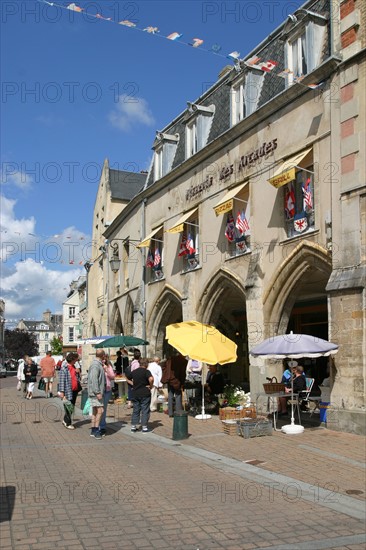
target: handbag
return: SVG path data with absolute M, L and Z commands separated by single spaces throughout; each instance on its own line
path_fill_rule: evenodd
M 85 403 L 83 410 L 83 415 L 88 416 L 90 412 L 90 399 L 88 398 Z
M 43 378 L 44 377 L 41 377 L 38 384 L 38 389 L 42 391 L 44 391 L 46 386 L 46 384 Z
M 270 394 L 280 392 L 284 392 L 285 390 L 285 385 L 282 383 L 278 383 L 276 376 L 271 378 L 267 378 L 268 382 L 263 384 L 264 391 L 266 394 Z

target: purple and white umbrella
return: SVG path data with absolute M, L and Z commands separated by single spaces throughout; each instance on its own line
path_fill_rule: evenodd
M 304 334 L 294 334 L 292 331 L 288 334 L 271 337 L 265 340 L 251 349 L 250 354 L 254 357 L 260 357 L 272 359 L 297 359 L 305 357 L 312 358 L 333 355 L 338 352 L 338 345 L 317 337 Z M 303 433 L 304 427 L 295 425 L 294 421 L 293 398 L 293 379 L 291 379 L 291 424 L 282 427 L 282 432 L 289 434 Z
M 291 331 L 290 333 L 269 338 L 265 340 L 251 349 L 250 354 L 256 357 L 260 356 L 275 359 L 282 359 L 287 358 L 296 359 L 304 357 L 313 358 L 332 355 L 338 352 L 338 345 L 322 339 L 318 337 L 312 336 L 305 334 L 295 334 Z

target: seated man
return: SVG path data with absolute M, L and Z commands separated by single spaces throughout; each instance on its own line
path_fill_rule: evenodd
M 295 377 L 293 381 L 293 393 L 298 394 L 306 389 L 306 381 L 303 375 L 303 367 L 297 366 L 295 369 Z M 287 415 L 287 401 L 290 397 L 290 395 L 287 397 L 278 397 L 278 416 Z M 291 393 L 291 382 L 289 382 L 287 387 L 285 387 L 285 393 Z
M 209 372 L 208 372 L 206 380 L 205 389 L 210 395 L 218 395 L 223 393 L 224 388 L 225 384 L 223 375 L 218 370 L 216 365 L 208 365 Z

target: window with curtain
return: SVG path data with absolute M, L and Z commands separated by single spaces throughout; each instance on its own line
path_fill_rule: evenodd
M 177 148 L 179 137 L 178 135 L 168 135 L 158 131 L 154 146 L 154 180 L 156 181 L 164 176 L 171 170 Z
M 185 115 L 186 131 L 186 158 L 189 158 L 205 147 L 208 141 L 210 129 L 212 124 L 215 109 L 214 105 L 207 107 L 195 104 L 189 104 L 189 107 Z
M 252 114 L 257 108 L 264 79 L 264 74 L 262 71 L 254 70 L 248 70 L 245 75 L 243 75 L 232 84 L 231 91 L 231 124 L 232 126 L 238 123 L 246 117 Z
M 311 72 L 321 64 L 323 48 L 325 42 L 326 32 L 326 18 L 318 14 L 306 15 L 302 20 L 297 22 L 287 33 L 287 40 L 285 50 L 285 60 L 286 68 L 290 71 L 287 77 L 287 81 L 288 85 L 295 83 L 297 79 L 305 76 Z

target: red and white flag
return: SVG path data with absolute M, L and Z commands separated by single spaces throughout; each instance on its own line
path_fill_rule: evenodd
M 192 234 L 188 234 L 188 238 L 186 243 L 186 247 L 189 255 L 191 255 L 195 254 L 196 250 L 194 245 L 194 241 L 191 235 Z
M 262 71 L 269 72 L 273 70 L 278 64 L 278 62 L 271 60 L 270 60 L 260 63 L 260 67 Z
M 241 235 L 242 235 L 247 231 L 249 230 L 249 224 L 247 220 L 243 211 L 240 213 L 239 211 L 236 220 L 236 227 L 240 234 Z
M 292 183 L 287 185 L 287 189 L 285 195 L 285 204 L 284 206 L 287 219 L 290 219 L 294 217 L 295 211 L 295 195 L 293 185 Z
M 158 248 L 155 249 L 154 262 L 154 267 L 156 268 L 160 266 L 161 261 L 161 257 L 160 252 Z
M 178 257 L 181 257 L 187 254 L 188 254 L 187 243 L 187 239 L 185 235 L 183 233 L 180 245 L 180 249 L 178 255 Z

